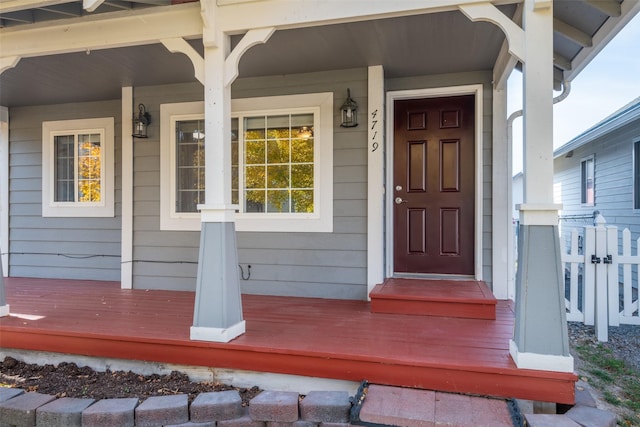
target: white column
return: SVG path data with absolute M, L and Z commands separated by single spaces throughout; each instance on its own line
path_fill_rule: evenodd
M 0 253 L 2 254 L 0 258 L 2 270 L 8 276 L 8 264 L 9 258 L 8 254 L 9 248 L 9 154 L 9 115 L 8 108 L 4 107 L 0 107 Z
M 511 158 L 507 138 L 507 92 L 505 88 L 493 88 L 493 124 L 492 129 L 493 137 L 492 154 L 492 195 L 506 195 L 506 197 L 494 197 L 492 204 L 492 273 L 493 293 L 497 299 L 509 299 L 508 291 L 510 279 L 509 272 L 509 261 L 513 260 L 512 247 L 512 240 L 510 240 L 510 231 L 512 227 L 511 189 Z
M 520 207 L 520 231 L 518 271 L 516 279 L 516 320 L 514 338 L 510 344 L 511 355 L 519 368 L 573 372 L 573 360 L 569 352 L 558 233 L 558 211 L 560 206 L 553 203 L 553 1 L 525 0 L 524 9 L 525 48 L 524 81 L 524 203 Z
M 369 66 L 368 71 L 368 188 L 367 213 L 367 271 L 368 295 L 377 284 L 381 284 L 384 279 L 384 154 L 384 136 L 385 132 L 384 119 L 384 70 L 382 66 Z
M 122 126 L 121 143 L 122 161 L 121 212 L 121 289 L 132 289 L 133 285 L 133 266 L 132 262 L 133 258 L 133 157 L 134 153 L 133 148 L 132 126 L 133 106 L 133 87 L 123 87 L 121 91 Z
M 205 166 L 205 204 L 200 206 L 202 224 L 193 326 L 191 330 L 191 339 L 208 341 L 227 342 L 245 332 L 245 323 L 243 319 L 238 271 L 237 250 L 234 217 L 236 206 L 231 205 L 231 154 L 230 83 L 225 85 L 224 74 L 225 60 L 229 53 L 229 36 L 219 33 L 216 38 L 217 46 L 205 47 Z

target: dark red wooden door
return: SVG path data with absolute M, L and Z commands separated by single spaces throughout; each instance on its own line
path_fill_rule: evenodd
M 475 201 L 475 132 L 474 95 L 452 97 L 403 100 L 395 100 L 394 139 L 394 186 L 392 190 L 394 207 L 394 272 L 474 275 Z

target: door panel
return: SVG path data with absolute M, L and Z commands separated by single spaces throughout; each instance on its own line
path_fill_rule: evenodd
M 443 98 L 430 98 L 395 101 L 394 142 L 394 270 L 398 272 L 473 275 L 475 254 L 475 130 L 474 95 Z

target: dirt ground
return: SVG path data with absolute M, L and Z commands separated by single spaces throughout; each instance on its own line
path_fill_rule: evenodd
M 35 391 L 60 397 L 74 397 L 99 399 L 129 397 L 137 397 L 141 400 L 151 396 L 155 396 L 179 394 L 188 394 L 191 402 L 199 393 L 213 391 L 238 390 L 245 406 L 255 396 L 261 391 L 258 387 L 246 388 L 237 388 L 226 384 L 189 381 L 188 375 L 174 371 L 169 375 L 159 375 L 155 374 L 144 376 L 131 372 L 115 371 L 97 372 L 88 367 L 79 367 L 73 363 L 61 363 L 57 366 L 28 364 L 7 356 L 0 364 L 0 386 L 18 387 L 28 391 Z

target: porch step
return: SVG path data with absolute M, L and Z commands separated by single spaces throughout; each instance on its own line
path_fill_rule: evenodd
M 375 287 L 370 294 L 371 300 L 371 312 L 376 313 L 422 315 L 495 320 L 497 300 L 489 289 L 485 282 L 473 280 L 448 280 L 389 278 L 382 284 Z
M 462 427 L 475 426 L 514 427 L 513 412 L 507 400 L 440 392 L 436 391 L 385 386 L 365 383 L 361 387 L 356 398 L 356 404 L 352 409 L 351 424 L 355 425 L 402 426 L 410 427 L 439 426 Z

